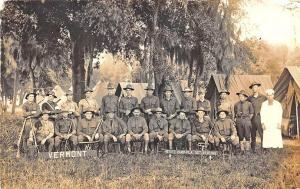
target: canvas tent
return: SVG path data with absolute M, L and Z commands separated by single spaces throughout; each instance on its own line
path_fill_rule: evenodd
M 279 101 L 282 105 L 284 111 L 283 112 L 283 118 L 282 131 L 284 135 L 289 136 L 294 136 L 296 133 L 299 139 L 299 113 L 300 91 L 300 67 L 298 66 L 289 66 L 285 68 L 284 69 L 279 78 L 274 88 L 275 92 L 275 99 Z
M 93 91 L 92 96 L 97 102 L 100 108 L 101 105 L 103 96 L 105 96 L 107 93 L 107 86 L 109 82 L 103 82 L 99 81 L 93 88 Z
M 246 90 L 249 95 L 251 94 L 251 90 L 249 88 L 250 84 L 255 81 L 259 82 L 262 84 L 261 89 L 261 93 L 264 93 L 267 88 L 273 88 L 273 86 L 270 75 L 231 75 L 229 78 L 229 86 L 227 90 L 230 92 L 229 98 L 230 104 L 234 104 L 239 101 L 239 97 L 235 94 L 238 92 L 243 89 L 244 90 Z M 216 118 L 217 104 L 219 97 L 219 93 L 220 91 L 225 89 L 225 77 L 227 77 L 223 74 L 213 74 L 210 79 L 208 84 L 206 88 L 207 92 L 205 97 L 210 101 L 212 108 L 211 114 L 212 118 Z

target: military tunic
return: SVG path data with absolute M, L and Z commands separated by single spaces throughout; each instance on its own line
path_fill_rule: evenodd
M 152 142 L 157 138 L 157 134 L 161 136 L 163 136 L 163 138 L 166 142 L 168 139 L 168 121 L 164 118 L 162 117 L 158 118 L 155 116 L 153 116 L 150 121 L 149 124 L 149 133 L 150 141 Z
M 251 127 L 251 119 L 253 115 L 254 111 L 253 107 L 251 103 L 247 101 L 242 102 L 241 100 L 234 105 L 234 110 L 236 118 L 237 134 L 238 132 L 239 140 L 242 141 L 245 137 L 246 141 L 250 141 Z
M 168 117 L 176 113 L 176 111 L 180 109 L 180 106 L 176 98 L 175 97 L 171 97 L 169 100 L 165 98 L 166 99 L 163 99 L 161 103 L 161 107 L 163 111 L 163 112 L 167 114 L 167 118 Z
M 138 99 L 136 97 L 130 96 L 131 97 L 126 96 L 128 97 L 122 97 L 119 103 L 119 110 L 120 116 L 123 120 L 127 122 L 129 117 L 130 116 L 125 114 L 127 113 L 125 112 L 130 111 L 133 110 L 131 109 L 137 106 L 138 104 Z
M 232 143 L 233 145 L 237 145 L 239 142 L 238 137 L 234 137 L 236 138 L 232 141 L 231 138 L 231 136 L 237 136 L 237 133 L 236 128 L 234 123 L 231 119 L 227 118 L 223 119 L 225 120 L 220 119 L 215 122 L 214 130 L 215 132 L 215 141 L 217 146 L 219 145 L 220 141 L 221 138 L 224 137 L 227 143 L 228 142 L 232 142 Z
M 112 111 L 117 113 L 118 111 L 118 97 L 114 95 L 107 95 L 102 98 L 102 100 L 101 111 L 103 115 L 107 112 L 111 112 Z
M 125 122 L 121 119 L 117 117 L 112 118 L 114 119 L 107 119 L 103 122 L 103 126 L 104 142 L 107 142 L 112 139 L 112 136 L 118 137 L 116 138 L 123 143 L 125 142 L 125 136 L 127 132 L 127 126 Z
M 182 120 L 178 118 L 175 119 L 171 121 L 169 140 L 173 140 L 175 136 L 176 138 L 176 134 L 183 134 L 184 138 L 185 136 L 187 140 L 191 140 L 191 126 L 189 120 L 185 119 Z
M 57 120 L 55 124 L 55 136 L 56 134 L 55 141 L 55 145 L 57 148 L 60 144 L 63 139 L 64 141 L 63 135 L 70 134 L 72 134 L 69 139 L 73 144 L 73 145 L 77 145 L 78 141 L 77 142 L 76 131 L 76 127 L 72 121 L 71 119 L 67 118 L 62 118 L 58 120 Z
M 81 99 L 78 104 L 79 109 L 79 113 L 82 114 L 84 111 L 92 109 L 90 110 L 93 110 L 94 112 L 98 112 L 99 111 L 99 107 L 97 102 L 96 100 L 91 98 L 91 99 L 84 98 L 86 99 Z

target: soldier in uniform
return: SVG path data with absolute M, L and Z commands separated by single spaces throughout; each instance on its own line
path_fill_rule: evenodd
M 192 142 L 205 142 L 205 143 L 209 142 L 211 149 L 214 142 L 214 138 L 213 136 L 214 130 L 214 126 L 210 119 L 206 117 L 205 116 L 205 115 L 207 112 L 204 107 L 200 107 L 196 110 L 197 116 L 196 114 L 197 119 L 193 122 L 192 133 Z
M 52 152 L 54 144 L 54 137 L 53 139 L 54 133 L 54 124 L 49 119 L 50 111 L 46 110 L 45 110 L 39 115 L 41 116 L 41 120 L 37 121 L 32 129 L 31 129 L 29 138 L 27 142 L 28 147 L 32 147 L 33 145 L 39 145 L 39 144 L 43 146 L 47 143 L 48 145 L 48 151 L 51 152 Z
M 228 112 L 227 116 L 231 119 L 233 120 L 234 118 L 234 109 L 233 105 L 229 102 L 228 97 L 230 94 L 230 92 L 226 90 L 221 90 L 219 93 L 219 100 L 217 104 L 217 113 L 220 110 L 227 110 Z
M 191 126 L 189 121 L 186 116 L 187 110 L 182 109 L 178 111 L 178 115 L 176 119 L 171 120 L 170 124 L 169 139 L 169 146 L 171 150 L 173 147 L 173 140 L 176 139 L 183 139 L 188 141 L 188 149 L 191 150 L 192 142 L 191 130 Z
M 47 110 L 52 112 L 50 113 L 55 113 L 59 108 L 56 102 L 54 102 L 54 99 L 57 98 L 57 97 L 53 91 L 51 91 L 46 94 L 47 98 L 47 101 L 43 103 L 41 109 L 43 110 Z
M 69 110 L 62 109 L 61 112 L 61 117 L 56 121 L 55 126 L 55 146 L 56 150 L 58 150 L 60 145 L 63 140 L 67 140 L 71 142 L 72 144 L 73 149 L 76 149 L 78 144 L 78 142 L 76 134 L 76 127 L 73 121 L 68 117 L 69 111 Z
M 164 91 L 165 93 L 165 97 L 161 102 L 161 106 L 163 111 L 167 116 L 167 120 L 170 120 L 177 116 L 177 110 L 181 109 L 180 108 L 180 106 L 176 98 L 172 96 L 172 92 L 173 92 L 172 88 L 170 86 L 166 86 Z
M 248 101 L 251 102 L 254 109 L 254 114 L 252 118 L 251 137 L 251 148 L 253 152 L 255 152 L 256 140 L 256 132 L 257 130 L 259 134 L 261 139 L 261 143 L 262 145 L 263 135 L 263 131 L 261 123 L 261 118 L 260 113 L 261 107 L 263 102 L 267 100 L 267 98 L 266 96 L 259 93 L 259 89 L 261 85 L 261 84 L 257 82 L 254 82 L 249 86 L 250 90 L 251 88 L 253 93 L 252 95 L 248 97 Z
M 184 95 L 184 98 L 183 98 L 181 107 L 189 112 L 189 113 L 197 109 L 197 104 L 196 100 L 192 97 L 192 93 L 193 91 L 189 88 L 188 87 L 186 88 L 182 91 Z
M 132 85 L 130 84 L 128 84 L 124 89 L 126 92 L 126 96 L 122 97 L 119 103 L 119 109 L 120 117 L 126 122 L 128 121 L 129 115 L 132 109 L 138 105 L 138 99 L 136 97 L 132 96 L 132 92 L 134 89 Z
M 92 94 L 93 90 L 89 88 L 88 88 L 84 91 L 85 97 L 85 98 L 80 100 L 78 104 L 79 110 L 80 115 L 82 115 L 84 111 L 88 110 L 86 109 L 91 109 L 95 112 L 98 112 L 99 110 L 99 106 L 97 102 L 93 97 L 92 99 Z
M 160 106 L 159 99 L 158 97 L 153 95 L 154 89 L 154 87 L 150 84 L 148 84 L 148 85 L 145 90 L 146 90 L 146 95 L 141 101 L 141 106 L 140 106 L 143 112 L 146 114 L 145 117 L 147 121 L 148 122 L 149 122 L 151 117 L 152 117 L 152 110 L 159 107 Z
M 72 91 L 68 91 L 66 94 L 67 100 L 63 103 L 61 104 L 61 108 L 65 110 L 68 110 L 69 111 L 69 115 L 73 115 L 74 116 L 70 116 L 74 119 L 75 117 L 79 117 L 80 116 L 79 111 L 79 109 L 76 102 L 73 101 L 73 95 Z
M 236 93 L 239 97 L 240 99 L 241 100 L 234 105 L 234 109 L 236 120 L 237 131 L 239 138 L 241 150 L 243 152 L 248 152 L 250 149 L 250 145 L 251 125 L 251 120 L 254 113 L 254 110 L 252 104 L 248 101 L 247 100 L 248 96 L 244 90 L 239 91 L 241 92 Z M 246 141 L 243 140 L 245 139 Z
M 113 83 L 108 83 L 107 90 L 108 90 L 108 94 L 102 98 L 102 102 L 101 109 L 102 115 L 105 115 L 105 112 L 113 111 L 117 113 L 118 113 L 118 98 L 115 94 L 114 96 L 115 90 L 115 89 L 112 84 Z
M 41 111 L 39 106 L 35 101 L 36 93 L 32 92 L 26 94 L 25 99 L 27 99 L 27 101 L 22 105 L 23 115 L 25 119 L 25 125 L 24 130 L 22 136 L 22 140 L 23 148 L 26 152 L 27 148 L 27 141 L 29 137 L 29 134 L 31 129 L 34 125 L 36 121 L 37 121 Z
M 238 140 L 236 128 L 233 120 L 231 120 L 228 116 L 229 112 L 226 110 L 224 110 L 220 109 L 217 114 L 219 118 L 218 119 L 215 123 L 214 127 L 215 135 L 215 144 L 219 149 L 219 145 L 220 143 L 224 143 L 224 144 L 228 143 L 232 144 L 235 149 L 239 143 L 239 138 Z
M 108 112 L 107 113 L 107 118 L 103 123 L 104 144 L 104 150 L 106 154 L 108 151 L 108 144 L 110 141 L 117 142 L 121 142 L 122 146 L 124 147 L 126 141 L 127 127 L 126 123 L 121 119 L 115 115 L 115 112 L 112 111 Z
M 200 88 L 199 93 L 199 98 L 197 102 L 197 108 L 202 107 L 203 107 L 206 112 L 206 115 L 209 115 L 211 111 L 211 105 L 209 100 L 205 99 L 205 96 L 206 90 L 202 88 Z
M 158 109 L 153 110 L 154 116 L 150 119 L 149 126 L 149 130 L 150 146 L 153 151 L 154 147 L 154 142 L 160 141 L 159 142 L 163 141 L 167 142 L 168 140 L 168 121 L 162 116 L 163 110 L 160 108 L 156 108 Z
M 141 115 L 142 110 L 138 107 L 134 107 L 136 108 L 133 108 L 131 113 L 134 115 L 128 119 L 128 124 L 127 122 L 128 130 L 128 134 L 126 135 L 126 139 L 128 147 L 128 152 L 131 152 L 131 146 L 130 142 L 133 141 L 135 141 L 144 140 L 145 144 L 145 154 L 148 150 L 149 136 L 148 131 L 148 127 L 146 121 Z
M 84 114 L 84 118 L 83 118 L 79 121 L 78 128 L 78 142 L 89 141 L 89 142 L 96 141 L 103 142 L 102 125 L 102 120 L 97 119 L 94 115 L 95 115 L 95 113 L 93 109 L 87 109 L 83 112 Z

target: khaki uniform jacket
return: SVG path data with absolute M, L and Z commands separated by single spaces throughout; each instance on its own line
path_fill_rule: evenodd
M 88 99 L 84 98 L 86 99 L 81 99 L 78 104 L 79 109 L 79 113 L 82 114 L 85 110 L 90 109 L 91 109 L 96 112 L 100 111 L 99 110 L 99 106 L 96 100 L 94 99 Z
M 56 120 L 55 129 L 55 135 L 60 136 L 63 134 L 74 134 L 72 135 L 76 134 L 76 127 L 73 123 L 71 119 L 67 118 L 62 118 L 57 121 Z
M 35 135 L 37 136 L 41 136 L 42 138 L 46 138 L 47 136 L 52 135 L 53 137 L 54 133 L 54 126 L 53 122 L 48 120 L 49 121 L 45 121 L 41 120 L 35 123 Z M 33 133 L 31 130 L 30 134 L 30 138 L 33 138 Z
M 145 96 L 141 101 L 141 107 L 143 111 L 148 110 L 146 109 L 151 109 L 158 108 L 160 106 L 159 99 L 157 96 L 153 96 L 153 95 L 151 96 Z
M 215 128 L 214 126 L 215 132 L 215 136 L 218 136 L 216 137 L 221 138 L 223 136 L 230 136 L 232 135 L 237 136 L 237 131 L 234 123 L 231 119 L 227 118 L 226 118 L 223 120 L 220 119 L 215 122 Z
M 75 117 L 76 116 L 79 116 L 80 115 L 79 113 L 79 109 L 77 105 L 74 101 L 68 101 L 64 102 L 61 106 L 61 110 L 62 109 L 74 112 Z
M 168 130 L 168 121 L 164 118 L 162 117 L 158 118 L 155 116 L 154 116 L 150 119 L 149 126 L 149 130 L 150 134 L 152 132 L 166 132 L 167 134 Z
M 200 122 L 197 118 L 194 122 L 192 130 L 192 134 L 195 135 L 200 135 L 206 133 L 208 134 L 211 130 L 213 135 L 213 131 L 212 131 L 214 127 L 213 123 L 208 119 L 204 117 L 203 122 Z
M 128 120 L 127 127 L 128 125 L 128 133 L 132 135 L 133 134 L 144 134 L 148 132 L 148 128 L 145 118 L 141 117 L 133 117 L 135 116 L 131 117 Z
M 173 120 L 171 120 L 170 133 L 177 134 L 185 134 L 183 135 L 191 134 L 191 126 L 189 120 L 186 119 L 182 120 L 178 118 L 177 118 Z
M 117 113 L 118 111 L 118 100 L 119 98 L 117 96 L 113 95 L 107 95 L 102 98 L 101 111 L 103 116 L 106 112 L 111 111 L 113 111 Z
M 197 109 L 197 104 L 195 99 L 191 97 L 184 97 L 182 101 L 182 107 L 190 112 Z
M 89 120 L 85 118 L 84 118 L 80 120 L 78 126 L 78 134 L 86 134 L 90 136 L 91 136 L 95 133 L 95 129 L 96 130 L 99 123 L 99 120 L 95 118 L 93 118 L 90 120 Z M 96 132 L 97 133 L 102 134 L 102 129 L 100 125 L 98 129 Z
M 105 135 L 109 134 L 108 135 L 112 134 L 110 135 L 118 136 L 122 134 L 126 134 L 127 132 L 127 126 L 125 122 L 118 117 L 116 117 L 111 120 L 107 118 L 103 123 L 103 134 Z
M 175 97 L 171 97 L 170 100 L 164 99 L 163 99 L 161 103 L 161 108 L 164 110 L 162 111 L 168 115 L 166 116 L 169 116 L 176 113 L 176 111 L 180 109 L 180 106 L 176 98 Z
M 37 103 L 33 102 L 27 102 L 29 101 L 25 102 L 22 106 L 23 114 L 25 117 L 30 116 L 32 116 L 38 117 L 41 111 L 39 105 Z M 37 112 L 33 115 L 31 113 L 31 111 L 35 111 Z
M 133 108 L 137 106 L 138 104 L 138 99 L 136 97 L 130 96 L 132 97 L 122 97 L 119 103 L 119 111 L 121 114 L 125 114 L 127 110 L 131 111 L 132 109 Z

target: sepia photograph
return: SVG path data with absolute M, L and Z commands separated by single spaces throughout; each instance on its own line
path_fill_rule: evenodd
M 86 189 L 90 188 L 109 189 L 300 189 L 300 0 L 0 0 L 0 189 Z

